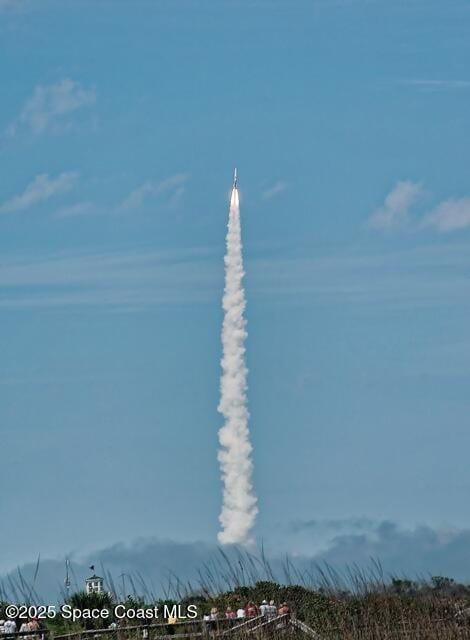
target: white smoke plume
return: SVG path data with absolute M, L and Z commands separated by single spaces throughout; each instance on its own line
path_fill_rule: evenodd
M 253 466 L 251 458 L 252 449 L 248 425 L 249 413 L 247 407 L 247 370 L 245 362 L 245 340 L 247 336 L 244 312 L 246 304 L 243 283 L 243 264 L 238 189 L 234 186 L 231 197 L 227 237 L 227 249 L 225 257 L 225 287 L 223 299 L 224 317 L 222 335 L 223 356 L 222 360 L 221 395 L 218 409 L 225 419 L 224 425 L 219 432 L 219 441 L 221 446 L 218 456 L 224 485 L 223 492 L 223 505 L 219 519 L 222 526 L 218 536 L 219 542 L 223 544 L 247 544 L 252 541 L 251 534 L 258 511 L 252 485 L 252 474 Z

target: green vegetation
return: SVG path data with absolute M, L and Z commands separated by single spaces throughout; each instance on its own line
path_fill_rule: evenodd
M 80 629 L 107 629 L 114 621 L 121 627 L 144 625 L 146 621 L 129 618 L 114 620 L 112 613 L 114 606 L 120 602 L 128 609 L 159 607 L 161 611 L 164 604 L 197 605 L 199 619 L 216 607 L 222 619 L 228 606 L 235 610 L 251 601 L 259 605 L 264 600 L 273 600 L 277 605 L 287 601 L 293 615 L 319 634 L 319 638 L 353 640 L 389 640 L 403 638 L 426 640 L 470 638 L 470 586 L 457 583 L 450 578 L 439 576 L 418 580 L 383 575 L 377 562 L 369 572 L 348 570 L 341 574 L 327 566 L 317 567 L 313 573 L 299 575 L 292 567 L 286 566 L 284 584 L 274 579 L 268 563 L 260 564 L 246 559 L 235 562 L 223 554 L 217 563 L 200 571 L 198 583 L 185 585 L 172 576 L 164 600 L 140 596 L 136 593 L 123 599 L 114 591 L 104 594 L 74 593 L 67 598 L 67 603 L 78 609 L 108 609 L 112 615 L 106 620 L 87 620 L 71 623 L 59 617 L 47 621 L 47 626 L 54 635 L 74 632 Z M 142 632 L 118 632 L 120 640 L 142 640 Z M 150 631 L 149 640 L 167 633 L 168 629 L 155 629 Z M 178 624 L 177 633 L 190 632 L 192 628 Z M 274 635 L 285 633 L 279 629 Z M 291 636 L 301 632 L 292 630 Z

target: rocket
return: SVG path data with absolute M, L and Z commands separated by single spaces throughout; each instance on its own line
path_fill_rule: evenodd
M 237 189 L 237 168 L 235 168 L 234 171 L 233 183 L 232 187 L 233 189 Z

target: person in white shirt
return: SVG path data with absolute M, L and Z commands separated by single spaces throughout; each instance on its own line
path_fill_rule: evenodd
M 237 610 L 237 618 L 245 618 L 245 609 L 241 607 Z
M 28 621 L 26 621 L 22 623 L 19 630 L 21 634 L 21 632 L 27 632 L 31 630 L 30 622 Z M 26 636 L 22 636 L 22 640 L 29 640 L 30 636 L 28 635 L 24 635 Z
M 17 629 L 17 626 L 15 620 L 11 619 L 9 619 L 5 621 L 4 626 L 4 634 L 16 633 Z
M 260 607 L 259 612 L 260 610 L 260 615 L 265 616 L 268 614 L 269 606 L 266 600 L 264 599 L 261 604 Z

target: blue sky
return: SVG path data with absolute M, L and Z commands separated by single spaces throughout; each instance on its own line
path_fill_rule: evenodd
M 0 520 L 22 525 L 1 529 L 3 570 L 41 554 L 55 558 L 73 550 L 82 553 L 147 536 L 178 541 L 215 541 L 222 492 L 216 458 L 224 235 L 233 166 L 239 167 L 247 277 L 249 393 L 255 468 L 254 480 L 260 508 L 256 535 L 274 548 L 309 555 L 325 544 L 325 533 L 311 533 L 310 522 L 392 522 L 409 529 L 422 524 L 440 531 L 470 528 L 465 506 L 469 492 L 470 264 L 469 102 L 470 2 L 440 1 L 171 1 L 3 0 L 0 4 L 0 161 L 0 324 L 1 328 L 0 375 Z M 23 526 L 29 517 L 41 526 Z

